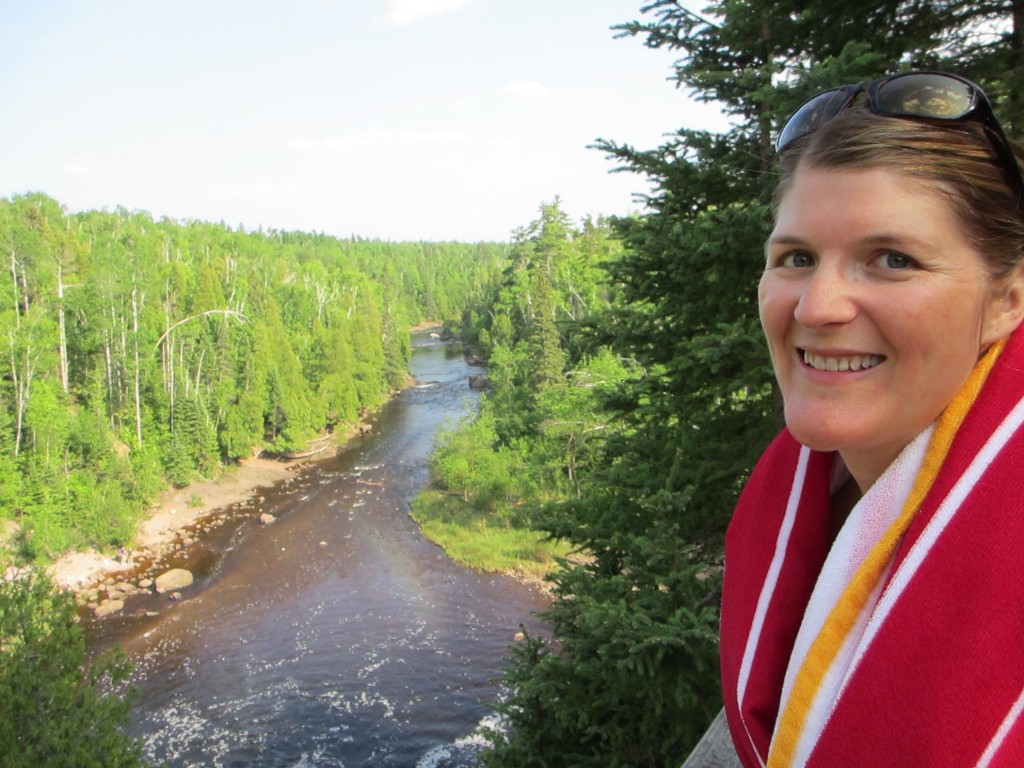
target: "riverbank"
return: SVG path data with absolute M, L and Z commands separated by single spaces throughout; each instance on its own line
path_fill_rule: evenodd
M 282 459 L 256 456 L 242 461 L 238 465 L 227 468 L 217 477 L 195 481 L 181 488 L 170 488 L 161 493 L 140 524 L 131 552 L 120 558 L 117 553 L 89 550 L 66 553 L 47 568 L 48 572 L 57 584 L 79 594 L 90 591 L 106 580 L 139 572 L 139 561 L 158 562 L 172 547 L 190 543 L 187 531 L 195 527 L 199 522 L 232 505 L 254 499 L 261 489 L 282 481 L 310 462 L 310 458 Z M 371 427 L 367 421 L 361 421 L 344 432 L 332 435 L 329 443 L 321 448 L 339 450 L 353 438 L 368 431 Z M 443 326 L 435 321 L 426 321 L 409 329 L 414 333 L 439 333 Z M 410 379 L 407 385 L 415 383 Z
M 168 568 L 167 562 L 201 541 L 209 531 L 240 515 L 260 518 L 262 489 L 290 480 L 315 461 L 342 449 L 354 438 L 371 428 L 370 422 L 360 422 L 342 434 L 332 436 L 316 455 L 288 460 L 253 457 L 225 469 L 220 476 L 162 492 L 140 524 L 130 553 L 86 551 L 65 554 L 47 569 L 56 583 L 76 593 L 94 611 L 113 592 L 131 594 L 150 590 L 154 577 Z M 451 559 L 476 570 L 500 572 L 544 593 L 551 589 L 544 577 L 555 566 L 554 557 L 566 555 L 557 548 L 538 542 L 538 533 L 494 528 L 473 520 L 460 520 L 455 534 L 441 530 L 429 518 L 413 512 L 423 535 L 443 548 Z M 469 555 L 488 550 L 490 555 L 482 558 Z M 440 327 L 430 325 L 415 330 L 430 331 Z M 413 504 L 422 513 L 423 504 Z
M 220 477 L 193 482 L 183 487 L 164 491 L 150 509 L 140 526 L 129 557 L 119 559 L 115 553 L 105 553 L 92 550 L 67 553 L 49 566 L 48 572 L 57 584 L 76 593 L 92 588 L 108 578 L 135 571 L 137 567 L 135 561 L 144 558 L 157 560 L 170 549 L 174 542 L 182 539 L 186 530 L 217 511 L 234 504 L 252 499 L 261 489 L 286 479 L 292 473 L 306 464 L 306 460 L 282 460 L 254 457 L 226 470 Z

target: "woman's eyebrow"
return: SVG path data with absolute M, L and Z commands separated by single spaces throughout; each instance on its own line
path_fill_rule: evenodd
M 864 237 L 858 242 L 871 245 L 897 245 L 921 247 L 925 246 L 933 247 L 928 241 L 912 235 L 899 235 L 887 233 L 879 233 Z
M 875 233 L 864 237 L 856 241 L 860 245 L 893 246 L 936 247 L 933 243 L 921 238 L 911 235 L 899 235 L 888 233 Z M 765 242 L 765 247 L 777 245 L 808 245 L 809 241 L 801 236 L 784 234 L 770 235 Z
M 809 243 L 806 239 L 793 235 L 785 235 L 787 234 L 776 235 L 772 234 L 765 240 L 764 249 L 766 253 L 771 247 L 788 246 L 805 246 Z

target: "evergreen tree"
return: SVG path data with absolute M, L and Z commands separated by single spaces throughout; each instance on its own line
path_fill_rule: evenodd
M 643 7 L 650 20 L 622 25 L 621 34 L 643 37 L 647 45 L 677 51 L 676 80 L 698 98 L 716 103 L 734 120 L 721 136 L 682 128 L 658 149 L 645 151 L 603 140 L 597 144 L 623 168 L 648 176 L 652 183 L 645 215 L 614 222 L 626 248 L 621 258 L 608 263 L 615 302 L 606 316 L 591 320 L 594 341 L 637 363 L 640 373 L 606 399 L 622 427 L 612 431 L 579 497 L 548 506 L 539 527 L 586 554 L 554 575 L 555 600 L 545 613 L 554 641 L 535 638 L 515 649 L 506 679 L 516 692 L 502 707 L 510 726 L 486 756 L 487 766 L 678 766 L 720 706 L 717 666 L 717 614 L 721 540 L 737 495 L 754 461 L 781 423 L 769 363 L 757 317 L 756 292 L 768 229 L 773 133 L 802 98 L 822 88 L 870 79 L 911 64 L 960 68 L 945 58 L 948 40 L 977 41 L 979 32 L 968 20 L 982 18 L 982 4 L 893 2 L 866 9 L 838 2 L 769 3 L 762 0 L 721 0 L 700 16 L 671 0 L 656 0 Z M 977 54 L 970 62 L 997 76 L 1000 54 Z M 976 74 L 998 98 L 1011 86 Z M 1012 9 L 999 5 L 1004 22 Z
M 531 383 L 534 389 L 539 390 L 562 381 L 565 357 L 561 347 L 560 335 L 555 321 L 557 310 L 554 293 L 547 271 L 540 271 L 534 281 L 532 315 L 527 337 L 530 354 Z
M 77 623 L 73 595 L 58 590 L 45 576 L 24 574 L 12 579 L 0 580 L 0 762 L 6 768 L 132 768 L 143 765 L 140 743 L 125 734 L 133 692 L 124 686 L 131 667 L 119 652 L 88 661 L 82 630 Z

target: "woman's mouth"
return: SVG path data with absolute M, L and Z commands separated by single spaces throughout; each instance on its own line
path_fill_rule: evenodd
M 828 356 L 815 354 L 805 350 L 798 350 L 802 356 L 804 364 L 819 371 L 838 372 L 863 370 L 875 367 L 885 360 L 884 356 L 875 354 L 838 356 Z

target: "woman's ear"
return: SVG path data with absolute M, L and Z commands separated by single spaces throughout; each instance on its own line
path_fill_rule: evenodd
M 1013 333 L 1024 320 L 1024 264 L 1019 264 L 1001 281 L 1001 285 L 988 306 L 984 326 L 982 343 L 983 348 Z

